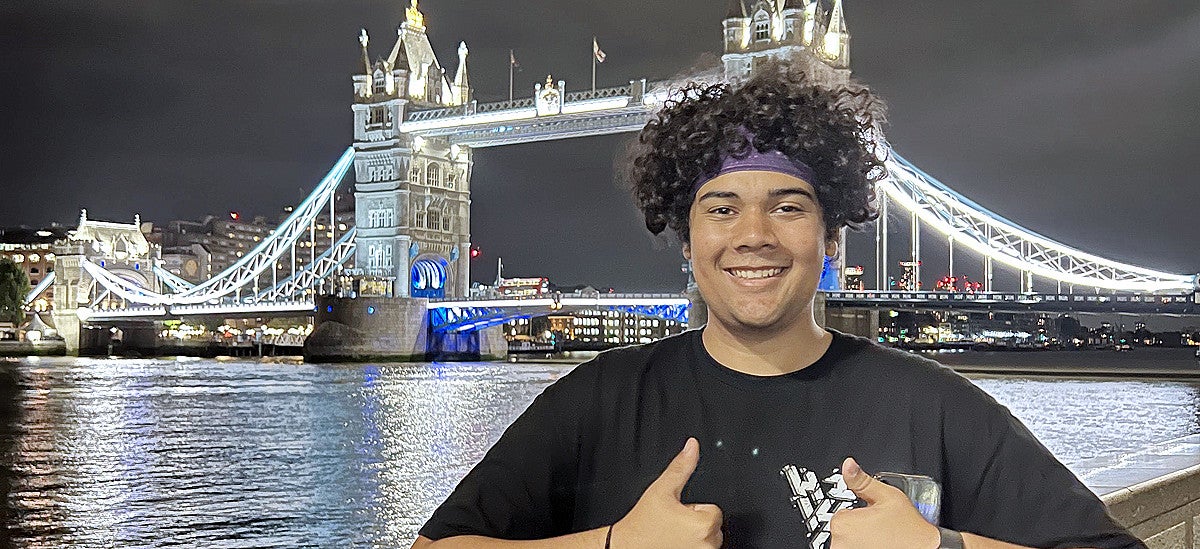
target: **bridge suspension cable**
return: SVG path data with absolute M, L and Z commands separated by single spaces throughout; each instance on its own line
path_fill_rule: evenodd
M 1200 275 L 1181 275 L 1158 271 L 1105 259 L 1068 246 L 1028 230 L 982 207 L 930 176 L 891 150 L 886 163 L 890 177 L 879 183 L 879 190 L 888 200 L 905 208 L 921 221 L 953 239 L 954 244 L 961 244 L 983 255 L 989 264 L 996 261 L 1021 271 L 1023 288 L 1029 276 L 1036 274 L 1058 282 L 1126 292 L 1200 292 Z
M 257 284 L 258 279 L 268 268 L 274 271 L 277 261 L 290 249 L 294 255 L 294 243 L 305 237 L 316 240 L 312 227 L 325 205 L 331 201 L 341 181 L 353 163 L 354 149 L 349 147 L 313 191 L 274 232 L 238 261 L 211 279 L 176 293 L 161 293 L 141 287 L 135 283 L 124 279 L 85 259 L 81 264 L 97 282 L 121 298 L 134 303 L 154 305 L 173 305 L 198 304 L 221 298 Z M 311 264 L 316 263 L 314 254 Z

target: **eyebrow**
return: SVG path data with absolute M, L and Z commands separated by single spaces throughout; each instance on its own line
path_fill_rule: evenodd
M 784 188 L 782 189 L 774 189 L 769 192 L 769 196 L 774 198 L 777 197 L 798 194 L 806 197 L 816 202 L 816 199 L 812 192 L 802 188 Z
M 816 199 L 812 192 L 802 188 L 780 188 L 769 191 L 768 195 L 773 198 L 791 195 L 802 195 L 816 202 Z M 710 191 L 700 196 L 697 201 L 703 201 L 707 199 L 722 198 L 731 199 L 735 199 L 739 198 L 735 192 L 729 191 Z

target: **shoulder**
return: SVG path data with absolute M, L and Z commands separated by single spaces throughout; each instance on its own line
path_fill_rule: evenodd
M 839 367 L 845 373 L 861 379 L 875 380 L 892 391 L 901 390 L 956 397 L 992 399 L 967 379 L 950 368 L 924 356 L 898 349 L 883 346 L 866 338 L 834 331 Z
M 595 391 L 624 387 L 647 374 L 687 360 L 692 352 L 692 346 L 698 332 L 688 331 L 649 343 L 616 348 L 599 353 L 596 357 L 581 364 L 550 386 L 547 391 L 568 393 L 572 395 L 583 394 L 595 395 Z

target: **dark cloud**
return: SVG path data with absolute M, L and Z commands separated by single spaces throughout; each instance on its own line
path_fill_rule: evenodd
M 0 98 L 5 114 L 0 137 L 0 182 L 8 198 L 0 204 L 0 224 L 71 222 L 82 205 L 95 217 L 129 219 L 135 213 L 159 222 L 233 210 L 270 215 L 303 197 L 350 141 L 351 72 L 359 61 L 356 34 L 364 26 L 372 36 L 372 55 L 386 54 L 403 11 L 403 2 L 226 0 L 210 2 L 29 2 L 0 4 L 0 18 L 11 31 L 0 34 Z M 1198 200 L 1200 91 L 1200 8 L 1192 3 L 1130 0 L 963 2 L 951 0 L 845 0 L 855 73 L 890 100 L 891 140 L 906 157 L 976 201 L 1043 234 L 1096 253 L 1178 272 L 1200 272 L 1200 226 L 1193 221 Z M 676 290 L 682 283 L 675 244 L 648 235 L 613 175 L 623 137 L 612 136 L 479 150 L 473 184 L 473 239 L 486 250 L 474 278 L 491 279 L 497 254 L 504 257 L 508 274 L 549 275 L 557 281 L 650 290 Z M 508 97 L 507 51 L 514 48 L 524 70 L 514 78 L 518 96 L 551 73 L 574 90 L 590 86 L 590 40 L 595 34 L 610 58 L 598 71 L 599 86 L 668 77 L 719 49 L 724 0 L 681 2 L 539 0 L 468 2 L 422 1 L 433 46 L 452 71 L 459 40 L 469 43 L 472 83 L 482 101 Z M 872 265 L 870 238 L 854 238 L 851 261 Z M 906 228 L 894 223 L 901 247 Z M 945 254 L 929 241 L 930 256 Z

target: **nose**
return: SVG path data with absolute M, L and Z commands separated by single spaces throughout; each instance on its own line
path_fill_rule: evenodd
M 732 242 L 739 252 L 748 252 L 763 249 L 773 249 L 778 243 L 776 232 L 768 213 L 757 209 L 751 209 L 741 214 L 739 221 L 730 229 L 734 232 Z

